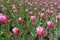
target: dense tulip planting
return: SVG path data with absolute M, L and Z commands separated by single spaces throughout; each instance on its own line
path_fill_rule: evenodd
M 37 1 L 33 0 L 34 1 L 30 0 L 0 0 L 0 40 L 60 40 L 60 4 L 59 0 L 44 0 L 46 1 L 42 0 L 41 1 L 39 0 L 35 0 Z

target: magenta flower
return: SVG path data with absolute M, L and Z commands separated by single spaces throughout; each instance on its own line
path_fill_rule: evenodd
M 56 16 L 56 20 L 60 20 L 60 14 Z
M 14 34 L 18 34 L 18 30 L 19 31 L 17 27 L 14 27 L 12 30 L 12 31 Z
M 37 21 L 36 20 L 36 16 L 31 16 L 32 23 L 33 22 Z
M 21 24 L 22 20 L 23 22 L 23 18 L 19 17 L 18 20 Z
M 42 26 L 38 26 L 36 29 L 36 32 L 38 36 L 43 36 L 44 34 L 44 30 Z
M 40 13 L 40 17 L 43 19 L 44 19 L 46 15 L 43 13 L 41 15 Z
M 53 22 L 52 21 L 48 21 L 47 24 L 48 27 L 51 28 L 53 27 Z
M 0 16 L 0 20 L 2 23 L 6 23 L 7 19 L 7 17 L 6 16 L 1 14 Z

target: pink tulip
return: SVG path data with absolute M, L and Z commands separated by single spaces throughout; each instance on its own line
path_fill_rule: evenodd
M 49 14 L 50 12 L 49 8 L 47 11 L 46 9 L 46 13 Z
M 45 8 L 48 8 L 48 4 L 47 5 L 46 3 Z
M 43 36 L 44 34 L 44 30 L 42 26 L 38 26 L 36 29 L 36 32 L 38 36 Z
M 56 16 L 56 20 L 60 20 L 60 14 Z
M 14 27 L 12 30 L 12 31 L 14 34 L 18 34 L 18 30 L 19 31 L 17 27 Z
M 2 23 L 6 23 L 7 19 L 7 17 L 6 16 L 1 14 L 0 16 L 0 20 Z
M 43 19 L 45 18 L 45 14 L 43 13 L 39 15 L 41 16 L 40 17 Z
M 39 4 L 41 8 L 42 4 L 42 3 Z
M 54 5 L 57 5 L 56 1 L 55 3 L 54 1 Z
M 2 10 L 6 11 L 8 9 L 3 5 L 1 5 L 2 9 Z
M 29 11 L 30 10 L 26 9 L 25 12 L 28 13 Z
M 25 4 L 22 2 L 17 4 L 19 5 L 17 6 L 23 6 Z
M 19 16 L 18 20 L 20 23 L 24 20 L 20 17 Z
M 33 15 L 32 11 L 31 11 L 28 13 L 31 17 Z
M 16 6 L 14 5 L 12 5 L 12 9 L 15 10 L 16 10 Z
M 15 15 L 18 11 L 17 10 L 13 10 L 13 11 Z
M 58 10 L 60 10 L 60 6 L 58 6 Z
M 31 2 L 26 3 L 29 5 L 30 3 Z
M 29 5 L 30 7 L 34 5 L 32 4 L 31 2 Z
M 55 12 L 51 11 L 50 10 L 50 14 L 53 14 Z
M 51 10 L 55 9 L 53 8 L 55 7 L 50 7 Z
M 7 1 L 7 4 L 10 4 L 10 1 Z
M 32 23 L 33 22 L 37 21 L 36 20 L 36 16 L 31 16 Z
M 52 21 L 48 21 L 47 24 L 48 27 L 51 28 L 53 27 L 53 22 Z
M 34 4 L 33 0 L 32 3 L 33 4 Z
M 43 8 L 42 11 L 43 13 L 45 10 L 45 8 Z
M 38 3 L 38 2 L 34 2 L 34 3 L 37 7 Z
M 40 12 L 38 12 L 38 16 L 40 17 Z
M 38 8 L 34 8 L 35 11 L 38 11 Z

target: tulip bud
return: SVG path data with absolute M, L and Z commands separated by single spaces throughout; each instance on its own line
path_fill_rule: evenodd
M 50 12 L 50 10 L 46 10 L 46 13 L 49 14 Z
M 42 3 L 39 4 L 41 8 L 42 4 Z
M 38 14 L 39 18 L 40 16 L 40 11 Z
M 43 13 L 39 15 L 41 16 L 40 17 L 43 19 L 45 18 L 45 14 Z
M 39 10 L 37 9 L 39 8 L 34 8 L 35 11 Z
M 18 13 L 17 12 L 17 10 L 13 10 L 14 14 Z
M 30 10 L 26 9 L 25 12 L 28 13 L 29 11 Z
M 56 20 L 60 20 L 60 14 L 56 16 Z
M 60 6 L 58 6 L 58 10 L 60 10 Z
M 10 4 L 10 1 L 7 1 L 7 4 Z
M 12 9 L 15 10 L 16 10 L 16 6 L 14 5 L 12 5 Z
M 19 31 L 17 27 L 14 27 L 12 30 L 12 31 L 14 34 L 18 34 L 18 30 Z
M 43 13 L 45 10 L 45 8 L 43 8 L 42 11 Z
M 8 9 L 3 5 L 1 5 L 2 9 L 2 10 L 6 11 Z
M 20 17 L 19 16 L 18 20 L 20 23 L 24 20 Z
M 31 17 L 33 15 L 31 11 L 30 10 L 29 14 Z
M 30 3 L 29 6 L 32 6 L 34 4 Z
M 34 23 L 36 20 L 36 16 L 31 16 L 31 19 Z

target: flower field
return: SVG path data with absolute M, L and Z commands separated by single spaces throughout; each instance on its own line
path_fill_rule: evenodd
M 32 0 L 34 1 L 30 0 L 0 0 L 0 40 L 60 40 L 60 4 L 59 0 L 51 0 L 53 1 L 49 0 L 44 0 L 46 1 L 42 0 L 41 1 L 39 0 Z

